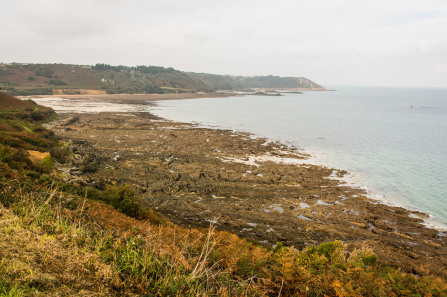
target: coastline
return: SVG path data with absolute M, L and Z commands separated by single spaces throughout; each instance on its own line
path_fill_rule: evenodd
M 180 225 L 206 228 L 211 222 L 218 229 L 225 230 L 267 245 L 279 242 L 301 248 L 305 246 L 338 239 L 347 242 L 352 249 L 366 244 L 374 249 L 386 265 L 399 266 L 410 272 L 423 274 L 425 268 L 446 279 L 446 238 L 445 233 L 424 227 L 420 218 L 411 218 L 410 214 L 420 216 L 424 214 L 373 201 L 360 189 L 356 189 L 330 177 L 342 177 L 345 172 L 303 162 L 305 155 L 281 144 L 254 137 L 248 133 L 202 128 L 195 125 L 174 122 L 158 118 L 146 113 L 121 113 L 115 112 L 98 114 L 62 114 L 61 121 L 53 123 L 52 128 L 60 138 L 72 143 L 78 159 L 64 169 L 68 181 L 83 184 L 100 184 L 105 181 L 117 183 L 123 181 L 137 188 L 149 205 Z M 273 162 L 282 160 L 296 160 L 296 164 Z M 86 168 L 86 164 L 93 164 L 95 168 Z
M 433 215 L 415 207 L 400 205 L 398 201 L 392 202 L 386 195 L 368 187 L 361 180 L 365 179 L 365 177 L 359 177 L 358 173 L 353 172 L 342 169 L 345 173 L 342 177 L 334 176 L 330 177 L 351 187 L 365 192 L 364 194 L 367 198 L 387 206 L 401 208 L 409 212 L 411 216 L 416 216 L 413 218 L 421 219 L 423 220 L 422 224 L 429 229 L 434 229 L 442 233 L 447 231 L 447 224 L 433 219 Z M 331 162 L 321 156 L 321 152 L 305 148 L 299 148 L 292 144 L 287 144 L 287 141 L 280 139 L 272 139 L 247 131 L 236 129 L 232 129 L 228 127 L 222 127 L 195 122 L 186 122 L 189 124 L 193 125 L 198 128 L 217 130 L 228 130 L 234 133 L 249 133 L 254 138 L 265 138 L 268 142 L 275 143 L 280 143 L 287 146 L 291 150 L 307 156 L 306 159 L 300 161 L 292 164 L 301 165 L 305 165 L 305 164 L 331 168 L 342 168 L 339 166 L 330 166 Z
M 445 162 L 445 152 L 444 137 L 436 136 L 443 128 L 433 127 L 434 123 L 442 120 L 439 116 L 442 112 L 436 110 L 446 106 L 431 101 L 432 109 L 415 111 L 408 108 L 405 97 L 400 97 L 392 103 L 387 103 L 386 98 L 399 96 L 398 91 L 390 94 L 382 90 L 371 94 L 365 90 L 341 90 L 339 95 L 311 94 L 304 96 L 288 96 L 277 100 L 237 97 L 224 100 L 191 100 L 187 102 L 159 102 L 153 111 L 156 115 L 177 121 L 193 123 L 199 123 L 200 127 L 231 129 L 238 131 L 247 131 L 256 135 L 295 146 L 314 156 L 315 164 L 344 169 L 352 173 L 355 184 L 369 190 L 372 198 L 387 204 L 426 213 L 430 215 L 426 222 L 430 227 L 445 230 L 447 226 L 447 211 L 442 202 L 446 192 L 445 186 L 442 182 Z M 425 120 L 420 126 L 434 132 L 419 136 L 417 123 Z M 408 97 L 408 101 L 414 102 L 421 94 Z M 380 112 L 387 114 L 386 119 L 381 122 Z M 425 146 L 423 142 L 417 143 L 417 139 L 426 139 Z M 370 99 L 357 102 L 356 97 Z M 369 115 L 364 117 L 356 116 L 365 112 Z M 357 111 L 355 116 L 351 117 L 353 109 Z M 434 115 L 433 120 L 429 121 L 430 115 Z
M 216 98 L 224 98 L 244 95 L 238 92 L 221 92 L 207 94 L 201 93 L 195 94 L 187 93 L 177 94 L 173 93 L 169 94 L 135 94 L 79 95 L 55 95 L 19 96 L 19 98 L 26 99 L 35 99 L 44 105 L 49 104 L 56 109 L 66 105 L 64 102 L 54 105 L 49 102 L 55 99 L 59 99 L 68 100 L 65 102 L 73 102 L 72 109 L 57 111 L 65 113 L 76 112 L 87 113 L 112 112 L 115 110 L 125 112 L 147 112 L 147 106 L 158 106 L 157 101 Z M 344 182 L 353 188 L 364 189 L 367 197 L 380 203 L 388 206 L 399 207 L 418 214 L 419 218 L 423 219 L 426 227 L 440 231 L 447 231 L 447 224 L 434 220 L 430 220 L 433 216 L 425 211 L 408 205 L 402 205 L 397 201 L 387 198 L 388 194 L 377 191 L 366 185 L 355 171 L 348 171 L 340 181 Z M 270 138 L 262 135 L 258 135 L 254 132 L 241 129 L 233 129 L 229 127 L 223 127 L 197 122 L 191 122 L 195 127 L 209 129 L 230 130 L 236 133 L 248 133 L 256 138 L 265 138 L 271 142 L 279 142 L 300 153 L 307 155 L 307 163 L 313 165 L 326 167 L 341 168 L 346 172 L 346 168 L 332 164 L 326 157 L 322 157 L 322 152 L 309 149 L 309 148 L 300 148 L 287 140 Z M 82 105 L 94 101 L 93 106 L 86 106 L 83 110 Z M 39 101 L 42 99 L 50 99 L 50 101 Z M 111 105 L 105 107 L 104 103 Z M 141 106 L 144 108 L 137 108 Z
M 156 101 L 169 100 L 182 100 L 187 99 L 210 98 L 223 98 L 228 97 L 233 95 L 233 93 L 195 93 L 197 94 L 189 93 L 171 93 L 169 94 L 112 94 L 102 95 L 104 94 L 96 95 L 43 95 L 21 96 L 16 96 L 19 98 L 33 99 L 50 98 L 58 98 L 74 100 L 79 100 L 86 99 L 90 100 L 92 99 L 104 102 L 116 104 L 148 104 L 148 102 Z

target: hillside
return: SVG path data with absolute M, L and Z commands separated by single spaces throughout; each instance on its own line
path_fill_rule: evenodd
M 50 108 L 39 105 L 30 100 L 23 101 L 9 95 L 0 92 L 0 138 L 1 144 L 9 145 L 16 148 L 40 151 L 48 151 L 55 141 L 54 136 L 51 131 L 43 132 L 38 123 L 51 119 L 55 117 L 54 111 Z
M 102 64 L 98 64 L 94 66 L 86 66 L 59 64 L 4 64 L 0 66 L 0 86 L 6 91 L 15 95 L 66 93 L 67 94 L 77 94 L 90 93 L 94 90 L 104 93 L 160 93 L 179 92 L 202 91 L 211 91 L 211 89 L 203 83 L 193 79 L 185 73 L 169 68 L 150 66 L 139 66 L 135 67 L 113 66 Z
M 254 88 L 291 88 L 323 90 L 321 86 L 305 78 L 280 77 L 276 76 L 263 76 L 249 77 L 206 74 L 188 73 L 169 68 L 153 66 L 137 66 L 133 67 L 123 66 L 113 66 L 105 64 L 97 64 L 93 66 L 60 64 L 23 64 L 13 63 L 11 64 L 0 64 L 0 86 L 2 90 L 13 95 L 38 95 L 61 94 L 100 94 L 131 93 L 160 93 L 213 92 L 217 90 L 228 90 Z
M 190 76 L 205 83 L 209 86 L 217 90 L 249 89 L 254 88 L 271 88 L 286 89 L 309 90 L 325 90 L 325 88 L 306 78 L 302 77 L 282 77 L 270 75 L 268 76 L 256 76 L 252 77 L 246 76 L 240 76 L 220 75 L 200 73 L 189 73 Z
M 14 112 L 37 111 L 37 110 L 44 111 L 49 111 L 52 109 L 44 106 L 38 105 L 32 101 L 28 100 L 24 101 L 25 100 L 19 100 L 16 98 L 7 94 L 3 93 L 0 92 L 0 105 L 2 108 L 1 112 Z

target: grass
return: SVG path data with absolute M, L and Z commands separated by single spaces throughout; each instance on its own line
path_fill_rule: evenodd
M 77 201 L 77 208 L 70 210 L 66 207 L 75 198 L 51 188 L 42 188 L 39 192 L 17 193 L 10 183 L 2 190 L 3 200 L 9 208 L 2 208 L 2 222 L 0 235 L 2 244 L 2 260 L 1 275 L 6 279 L 5 286 L 14 286 L 30 295 L 42 291 L 51 294 L 77 294 L 81 291 L 93 292 L 95 288 L 84 284 L 74 288 L 71 280 L 77 275 L 85 276 L 84 283 L 99 275 L 104 283 L 108 284 L 108 288 L 103 288 L 96 282 L 97 287 L 116 295 L 127 294 L 156 293 L 169 296 L 177 294 L 195 296 L 199 293 L 205 291 L 204 286 L 207 282 L 204 277 L 207 270 L 204 265 L 207 253 L 202 253 L 192 270 L 187 262 L 179 261 L 168 249 L 176 249 L 175 246 L 165 245 L 162 234 L 158 232 L 149 233 L 144 236 L 139 233 L 126 236 L 98 226 L 83 213 L 85 202 Z M 40 254 L 44 265 L 29 260 L 26 255 L 29 250 Z M 6 252 L 11 251 L 11 245 L 16 247 L 17 257 L 13 259 L 4 258 Z M 64 264 L 69 266 L 70 273 L 68 276 L 60 267 L 60 257 L 65 258 Z M 53 279 L 45 278 L 50 270 Z
M 18 287 L 18 285 L 16 284 L 11 287 L 9 287 L 5 284 L 3 280 L 0 279 L 0 297 L 16 297 L 25 296 L 25 291 Z
M 180 227 L 168 222 L 158 224 L 129 217 L 110 205 L 69 194 L 50 184 L 41 184 L 21 178 L 17 173 L 6 169 L 3 163 L 1 177 L 5 181 L 0 188 L 1 213 L 0 218 L 0 288 L 8 294 L 14 291 L 26 296 L 44 293 L 48 295 L 85 295 L 128 296 L 135 295 L 158 296 L 279 296 L 386 296 L 445 296 L 447 286 L 442 280 L 431 277 L 419 277 L 401 272 L 394 268 L 377 266 L 375 253 L 366 248 L 347 253 L 344 243 L 336 241 L 309 247 L 301 251 L 278 245 L 272 250 L 255 245 L 226 232 L 220 232 L 213 229 L 189 229 Z
M 21 292 L 27 296 L 36 294 L 55 295 L 83 295 L 82 292 L 86 293 L 104 290 L 103 286 L 98 280 L 108 281 L 108 267 L 101 262 L 98 256 L 87 251 L 77 244 L 76 238 L 85 239 L 83 232 L 75 222 L 69 222 L 66 218 L 62 218 L 55 208 L 49 206 L 49 199 L 45 201 L 34 201 L 25 205 L 19 201 L 13 205 L 12 211 L 3 209 L 2 231 L 0 235 L 2 240 L 2 249 L 1 256 L 3 265 L 0 270 L 0 274 L 7 286 Z M 51 198 L 53 195 L 40 197 Z M 67 238 L 72 236 L 75 240 Z
M 25 124 L 18 122 L 17 124 L 21 127 L 26 131 L 29 133 L 34 133 L 31 129 L 26 126 Z

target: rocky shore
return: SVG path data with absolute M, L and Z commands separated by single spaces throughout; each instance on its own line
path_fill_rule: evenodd
M 74 155 L 69 163 L 58 165 L 66 180 L 73 183 L 100 187 L 107 183 L 123 183 L 131 185 L 136 189 L 147 204 L 175 222 L 184 226 L 207 227 L 212 223 L 217 229 L 229 231 L 264 245 L 272 245 L 279 242 L 299 248 L 327 241 L 341 240 L 347 243 L 350 248 L 366 246 L 374 250 L 383 264 L 401 267 L 405 271 L 421 275 L 431 273 L 447 279 L 447 233 L 425 227 L 422 219 L 425 215 L 400 208 L 388 206 L 368 198 L 363 190 L 351 187 L 340 179 L 346 172 L 305 163 L 308 156 L 291 148 L 246 134 L 231 131 L 200 128 L 190 124 L 178 123 L 158 118 L 148 113 L 100 113 L 96 114 L 61 114 L 59 120 L 52 123 L 50 127 L 58 137 L 72 148 Z

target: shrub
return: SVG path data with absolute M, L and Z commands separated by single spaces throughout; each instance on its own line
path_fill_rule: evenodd
M 29 169 L 33 169 L 33 164 L 29 159 L 26 152 L 24 150 L 20 149 L 13 149 L 7 145 L 0 145 L 0 167 L 2 163 L 6 163 L 8 167 L 15 169 L 22 170 Z
M 67 83 L 61 80 L 57 79 L 51 79 L 48 83 L 48 84 L 53 85 L 67 85 Z
M 6 145 L 0 145 L 0 163 L 6 162 L 4 163 L 6 163 L 12 160 L 14 154 L 13 153 L 10 147 Z
M 118 209 L 125 214 L 131 217 L 135 218 L 139 220 L 148 220 L 155 224 L 163 224 L 167 222 L 165 218 L 161 215 L 156 213 L 147 207 L 143 206 L 140 198 L 130 186 L 125 185 L 123 186 L 107 186 L 100 196 L 99 199 L 113 206 Z M 95 193 L 89 188 L 90 195 L 95 195 Z
M 36 180 L 40 178 L 41 174 L 33 170 L 29 170 L 25 172 L 25 175 L 31 178 L 36 179 Z
M 52 78 L 53 76 L 54 71 L 50 70 L 52 69 L 46 68 L 42 68 L 38 69 L 35 73 L 36 76 L 42 76 L 48 78 Z
M 51 156 L 58 162 L 63 164 L 64 163 L 67 161 L 72 154 L 72 152 L 71 148 L 67 145 L 64 145 L 64 144 L 57 147 L 53 147 L 50 151 Z
M 303 259 L 310 258 L 320 257 L 324 256 L 324 257 L 328 262 L 333 263 L 342 261 L 344 258 L 343 252 L 345 249 L 344 243 L 337 241 L 331 242 L 323 243 L 317 246 L 313 246 L 309 247 L 302 252 L 303 256 Z
M 53 159 L 49 156 L 47 156 L 42 160 L 42 165 L 50 172 L 53 167 L 54 163 Z
M 369 266 L 371 266 L 377 263 L 378 258 L 376 254 L 374 253 L 372 249 L 364 247 L 363 246 L 360 250 L 356 249 L 350 254 L 349 261 L 357 266 L 359 266 L 365 268 Z
M 328 260 L 333 261 L 339 261 L 343 259 L 344 257 L 342 252 L 344 251 L 345 247 L 343 243 L 339 241 L 335 241 L 333 242 L 322 243 L 316 247 L 316 252 L 320 255 L 324 255 Z
M 85 197 L 91 199 L 99 200 L 100 199 L 102 194 L 101 191 L 95 188 L 91 187 L 85 187 L 84 189 L 85 193 Z
M 108 186 L 103 193 L 102 197 L 104 201 L 110 204 L 119 209 L 124 213 L 132 217 L 136 216 L 138 211 L 141 207 L 140 199 L 136 193 L 128 186 Z

